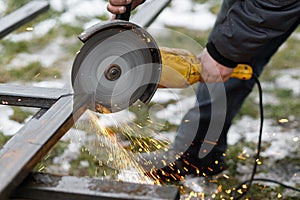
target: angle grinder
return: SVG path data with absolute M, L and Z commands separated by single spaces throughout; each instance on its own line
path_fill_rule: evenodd
M 107 111 L 114 113 L 125 109 L 140 99 L 143 103 L 149 102 L 156 91 L 159 83 L 162 69 L 161 64 L 162 63 L 159 48 L 152 36 L 144 29 L 135 24 L 128 21 L 130 16 L 131 4 L 128 4 L 126 13 L 121 15 L 116 15 L 116 20 L 99 23 L 89 28 L 82 33 L 78 37 L 84 44 L 77 54 L 73 64 L 71 75 L 73 89 L 76 95 L 88 95 L 92 99 L 89 108 L 96 111 L 101 112 Z
M 131 4 L 126 5 L 126 13 L 120 15 L 116 15 L 116 20 L 99 23 L 91 27 L 82 33 L 79 38 L 84 44 L 77 55 L 73 64 L 72 73 L 72 84 L 76 96 L 85 95 L 89 96 L 90 101 L 89 106 L 90 109 L 101 113 L 112 113 L 120 111 L 127 108 L 139 99 L 144 103 L 148 103 L 158 88 L 183 88 L 198 82 L 203 82 L 201 75 L 202 66 L 196 56 L 186 50 L 162 47 L 160 49 L 152 36 L 144 29 L 133 23 L 129 22 L 131 8 Z M 231 77 L 243 80 L 249 80 L 252 76 L 253 72 L 251 66 L 244 64 L 239 64 L 234 70 Z

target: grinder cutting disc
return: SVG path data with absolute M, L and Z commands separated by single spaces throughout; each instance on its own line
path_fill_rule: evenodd
M 117 112 L 126 108 L 139 99 L 146 104 L 149 101 L 157 89 L 161 73 L 161 59 L 158 47 L 151 35 L 143 29 L 134 24 L 127 21 L 119 20 L 115 20 L 111 22 L 101 23 L 94 26 L 82 33 L 79 38 L 85 43 L 77 55 L 73 64 L 72 73 L 72 84 L 76 95 L 91 95 L 92 101 L 90 108 L 94 110 L 95 108 L 103 107 L 107 108 L 110 112 Z

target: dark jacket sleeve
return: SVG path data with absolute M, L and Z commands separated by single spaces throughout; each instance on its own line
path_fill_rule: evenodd
M 276 39 L 287 33 L 292 27 L 297 27 L 299 23 L 300 13 L 300 0 L 229 0 L 224 0 L 223 4 L 214 27 L 211 32 L 206 46 L 209 53 L 215 60 L 224 65 L 233 68 L 239 63 L 246 63 L 250 64 L 254 62 L 258 55 L 269 49 L 272 49 L 272 41 L 276 41 Z

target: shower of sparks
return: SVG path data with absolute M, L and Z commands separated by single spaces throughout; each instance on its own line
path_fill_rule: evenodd
M 246 160 L 247 159 L 244 154 L 244 152 L 243 152 L 236 157 L 241 160 Z
M 95 129 L 100 139 L 101 137 L 101 142 L 98 144 L 102 147 L 110 148 L 108 149 L 110 150 L 105 153 L 107 153 L 106 158 L 107 159 L 105 164 L 114 168 L 118 170 L 126 170 L 135 169 L 140 176 L 141 180 L 138 182 L 140 182 L 144 183 L 146 180 L 144 176 L 144 172 L 133 159 L 135 157 L 128 151 L 127 151 L 118 143 L 117 136 L 112 130 L 102 125 L 100 120 L 99 119 L 96 115 L 89 111 L 88 113 L 90 118 L 91 124 Z
M 8 105 L 9 104 L 8 101 L 2 101 L 1 103 L 4 105 Z
M 169 142 L 158 140 L 151 137 L 152 130 L 161 129 L 162 125 L 154 123 L 148 120 L 150 127 L 144 127 L 140 125 L 135 124 L 119 123 L 118 121 L 116 128 L 117 130 L 107 127 L 101 123 L 101 119 L 94 113 L 88 110 L 87 112 L 92 130 L 96 130 L 97 136 L 97 141 L 92 145 L 97 145 L 96 150 L 99 149 L 102 153 L 97 159 L 102 161 L 103 163 L 111 168 L 118 170 L 120 172 L 120 176 L 127 181 L 135 182 L 136 183 L 159 184 L 158 180 L 154 180 L 154 181 L 145 175 L 145 170 L 139 164 L 136 160 L 137 157 L 141 157 L 140 155 L 145 152 L 152 152 L 158 150 L 168 150 Z M 124 140 L 129 141 L 124 143 Z M 95 152 L 91 152 L 92 154 Z
M 289 122 L 289 120 L 287 119 L 279 119 L 278 121 L 280 124 L 284 124 Z
M 187 197 L 186 196 L 185 200 L 191 200 L 197 198 L 195 199 L 204 200 L 205 198 L 205 196 L 203 192 L 198 193 L 198 192 L 191 191 Z
M 223 174 L 223 177 L 227 179 L 231 178 L 228 176 L 229 175 Z
M 27 31 L 31 32 L 32 31 L 35 29 L 32 27 L 27 27 L 26 30 Z
M 257 159 L 256 161 L 257 165 L 262 165 L 263 164 L 261 160 Z
M 114 125 L 108 127 L 101 123 L 101 116 L 90 111 L 86 111 L 89 117 L 90 127 L 92 129 L 91 134 L 97 137 L 96 141 L 93 141 L 94 149 L 87 149 L 91 154 L 95 156 L 95 159 L 99 161 L 99 166 L 107 166 L 115 170 L 113 175 L 116 175 L 117 180 L 145 184 L 163 184 L 159 178 L 155 176 L 149 176 L 149 173 L 145 171 L 141 163 L 150 167 L 154 165 L 151 161 L 144 160 L 143 156 L 149 152 L 154 153 L 154 161 L 160 161 L 166 165 L 170 164 L 164 160 L 164 155 L 159 155 L 165 153 L 169 150 L 170 142 L 163 135 L 158 133 L 163 129 L 164 124 L 161 124 L 148 118 L 141 123 L 129 122 L 121 122 L 112 118 Z M 231 195 L 235 192 L 242 195 L 247 189 L 247 185 L 243 185 L 241 189 L 232 188 L 228 188 L 226 184 L 222 184 L 222 180 L 231 181 L 232 177 L 226 174 L 223 174 L 212 179 L 208 180 L 205 174 L 200 175 L 206 177 L 206 183 L 201 184 L 197 182 L 193 182 L 188 185 L 185 181 L 183 176 L 179 178 L 174 176 L 174 179 L 179 179 L 181 183 L 185 182 L 184 186 L 178 186 L 181 194 L 183 194 L 180 200 L 197 199 L 203 199 L 207 198 L 214 199 L 235 199 Z M 218 187 L 213 193 L 205 193 L 198 188 L 205 188 L 207 183 L 210 183 Z M 237 158 L 244 161 L 250 157 L 246 150 L 244 150 L 236 156 Z M 100 106 L 97 110 L 101 110 L 101 113 L 110 113 Z M 102 174 L 112 175 L 112 171 L 106 171 Z M 256 161 L 258 165 L 262 165 L 262 160 L 258 159 Z M 294 137 L 292 141 L 299 142 L 299 137 Z M 218 159 L 213 163 L 219 164 Z M 94 154 L 94 150 L 99 151 Z M 223 156 L 227 156 L 224 152 Z M 163 160 L 159 160 L 161 156 Z M 281 198 L 279 193 L 278 198 Z
M 34 77 L 34 78 L 38 78 L 41 74 L 42 73 L 37 73 Z

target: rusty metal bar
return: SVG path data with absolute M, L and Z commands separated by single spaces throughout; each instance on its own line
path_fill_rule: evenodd
M 45 108 L 47 109 L 51 107 L 57 100 L 58 99 L 63 96 L 71 95 L 69 90 L 64 89 L 48 88 L 28 86 L 14 85 L 0 84 L 0 104 L 5 105 L 19 106 L 30 107 Z
M 35 17 L 49 9 L 49 3 L 48 1 L 36 0 L 37 1 L 32 1 L 26 4 L 22 7 L 13 12 L 6 16 L 0 19 L 0 39 L 21 26 L 35 18 Z
M 47 111 L 40 116 L 34 117 L 21 128 L 3 147 L 0 152 L 0 167 L 1 171 L 0 176 L 0 199 L 7 199 L 9 195 L 24 179 L 28 174 L 34 168 L 59 140 L 74 124 L 79 117 L 84 113 L 87 108 L 88 97 L 83 97 L 79 99 L 73 104 L 74 101 L 73 96 L 65 96 L 59 98 Z
M 179 200 L 179 192 L 177 187 L 173 186 L 167 186 L 151 185 L 131 183 L 111 181 L 94 178 L 67 176 L 58 176 L 47 174 L 35 173 L 29 175 L 20 187 L 13 194 L 12 198 L 18 198 L 34 200 L 64 200 L 68 199 L 77 200 L 118 200 L 130 200 L 134 199 L 139 200 Z
M 137 13 L 133 15 L 130 21 L 139 25 L 142 27 L 149 27 L 163 10 L 170 4 L 172 0 L 154 0 L 147 2 L 147 0 Z

